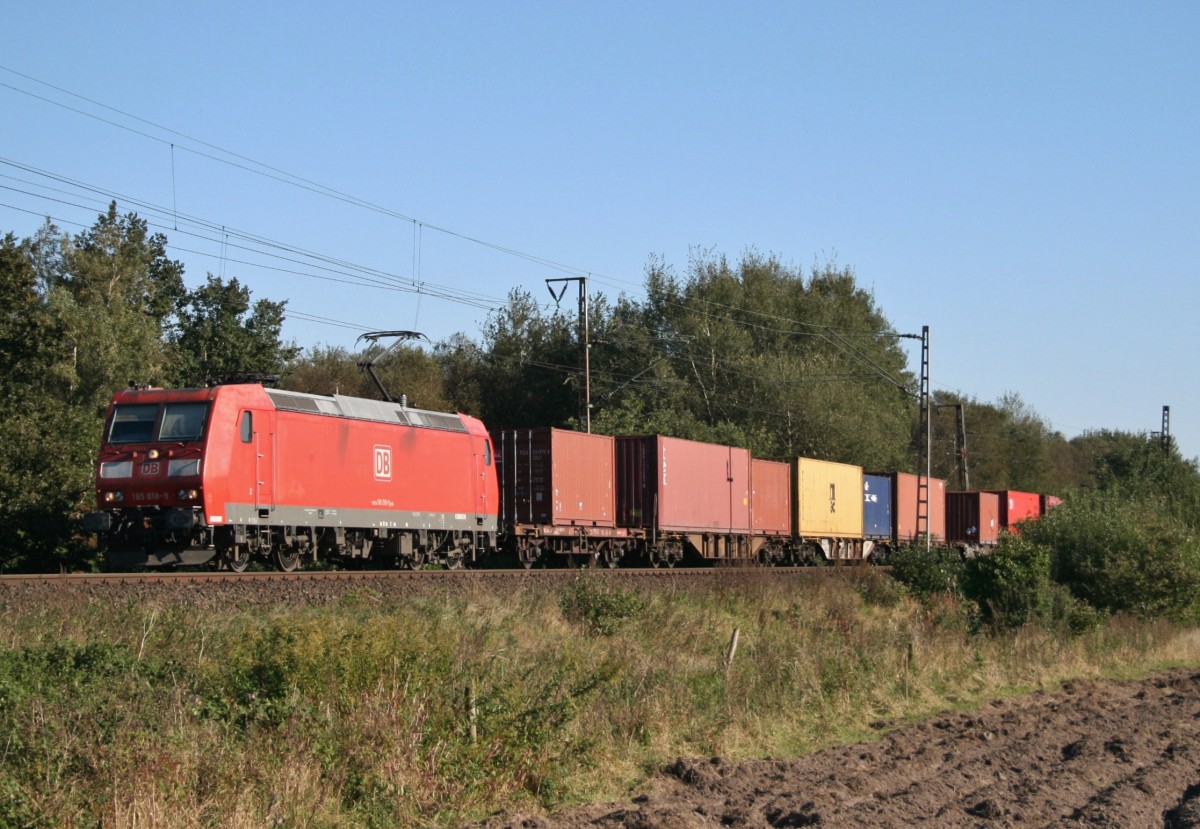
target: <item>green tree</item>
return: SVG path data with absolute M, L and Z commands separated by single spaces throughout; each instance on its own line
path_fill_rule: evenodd
M 959 459 L 955 451 L 956 406 L 963 405 L 967 430 L 967 453 L 971 489 L 1008 489 L 1037 492 L 1062 492 L 1072 487 L 1073 481 L 1055 461 L 1065 459 L 1067 443 L 1062 435 L 1053 431 L 1037 413 L 1016 393 L 1007 393 L 996 403 L 985 403 L 950 393 L 934 393 L 933 449 L 931 453 L 935 477 L 945 478 L 956 486 Z
M 46 249 L 34 240 L 19 241 L 10 233 L 0 243 L 0 568 L 51 569 L 71 563 L 81 551 L 73 542 L 73 516 L 77 516 L 89 487 L 95 414 L 69 404 L 71 355 L 61 320 L 55 318 L 39 286 L 38 252 Z
M 166 236 L 150 233 L 146 222 L 132 213 L 120 216 L 114 202 L 92 227 L 73 238 L 62 238 L 58 254 L 51 252 L 49 244 L 43 246 L 41 262 L 58 264 L 41 276 L 52 312 L 63 322 L 65 342 L 71 350 L 70 400 L 86 408 L 104 406 L 114 390 L 134 381 L 164 383 L 172 374 L 163 340 L 173 312 L 184 293 L 182 264 L 166 257 Z
M 580 412 L 579 342 L 575 319 L 558 310 L 546 315 L 526 290 L 514 289 L 504 307 L 490 316 L 483 330 L 483 357 L 473 381 L 480 393 L 481 415 L 491 429 L 578 424 Z
M 178 303 L 176 323 L 168 338 L 172 346 L 172 384 L 180 386 L 200 386 L 224 376 L 255 374 L 280 374 L 300 350 L 295 344 L 284 344 L 280 339 L 286 303 L 262 299 L 252 304 L 250 290 L 235 278 L 227 282 L 210 274 L 205 284 L 183 295 Z
M 616 411 L 603 411 L 598 419 L 603 430 L 625 429 L 641 417 L 649 427 L 667 424 L 687 430 L 682 436 L 709 440 L 713 434 L 725 435 L 765 457 L 808 456 L 858 464 L 870 468 L 899 468 L 909 462 L 910 427 L 916 409 L 901 389 L 913 384 L 895 334 L 869 294 L 857 286 L 853 272 L 830 265 L 814 267 L 810 273 L 783 265 L 777 258 L 747 253 L 738 264 L 703 252 L 692 257 L 687 278 L 678 278 L 664 263 L 652 259 L 646 276 L 646 301 L 640 306 L 619 304 L 611 322 L 613 354 L 597 360 L 616 382 L 611 390 L 600 389 L 600 400 L 615 400 Z

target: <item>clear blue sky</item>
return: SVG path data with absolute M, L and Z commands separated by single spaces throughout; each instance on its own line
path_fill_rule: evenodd
M 683 274 L 693 249 L 739 256 L 749 248 L 804 267 L 829 260 L 851 267 L 900 332 L 931 326 L 933 384 L 990 401 L 1013 391 L 1068 438 L 1088 429 L 1158 430 L 1162 404 L 1171 405 L 1172 430 L 1188 458 L 1200 454 L 1200 384 L 1195 363 L 1200 274 L 1200 4 L 1194 2 L 762 3 L 378 3 L 335 5 L 299 2 L 24 4 L 0 32 L 0 230 L 29 236 L 47 214 L 72 233 L 92 222 L 112 194 L 165 231 L 193 286 L 208 272 L 241 279 L 258 297 L 290 301 L 285 335 L 301 344 L 350 345 L 363 330 L 417 328 L 436 340 L 462 330 L 475 337 L 490 308 L 517 285 L 549 300 L 543 279 L 587 273 L 596 292 L 639 294 L 648 257 L 659 255 Z M 244 234 L 346 263 L 322 272 L 311 257 L 242 241 Z M 341 199 L 286 183 L 293 176 L 338 191 Z

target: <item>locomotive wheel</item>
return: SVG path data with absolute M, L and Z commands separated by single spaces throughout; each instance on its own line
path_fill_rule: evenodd
M 245 545 L 236 545 L 221 552 L 221 563 L 225 565 L 230 570 L 234 572 L 240 573 L 246 570 L 251 558 L 249 550 Z
M 273 551 L 272 556 L 277 569 L 283 572 L 292 572 L 298 567 L 300 557 L 298 552 L 288 549 L 278 548 Z

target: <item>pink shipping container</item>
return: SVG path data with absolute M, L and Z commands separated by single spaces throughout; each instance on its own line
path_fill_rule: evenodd
M 992 546 L 998 543 L 1000 530 L 999 507 L 999 498 L 995 493 L 972 491 L 967 492 L 946 492 L 946 521 L 947 541 L 953 544 Z
M 786 463 L 752 459 L 752 499 L 753 529 L 755 535 L 786 536 L 790 534 L 791 520 L 790 481 L 790 465 Z
M 919 538 L 918 525 L 918 476 L 910 473 L 896 473 L 894 483 L 894 512 L 896 527 L 896 543 L 907 544 L 915 542 Z M 930 479 L 928 490 L 928 529 L 931 539 L 943 542 L 946 538 L 946 482 L 941 479 Z
M 1041 498 L 1040 494 L 1016 491 L 1005 490 L 1001 491 L 991 491 L 999 497 L 999 518 L 1001 527 L 1009 528 L 1021 521 L 1039 518 L 1042 513 Z
M 537 525 L 612 528 L 616 521 L 616 506 L 613 486 L 615 462 L 614 437 L 548 428 L 503 431 L 492 435 L 497 457 L 497 470 L 501 491 L 501 518 L 504 523 Z
M 1064 500 L 1060 497 L 1051 495 L 1042 495 L 1042 515 L 1044 515 L 1052 509 L 1062 504 Z
M 752 526 L 750 503 L 750 454 L 748 450 L 661 436 L 616 438 L 617 500 L 618 527 L 641 528 L 668 533 L 716 533 L 749 535 Z

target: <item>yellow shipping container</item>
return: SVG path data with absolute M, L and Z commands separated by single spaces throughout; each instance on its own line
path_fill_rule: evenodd
M 861 539 L 863 532 L 863 469 L 858 466 L 805 458 L 796 458 L 792 463 L 793 509 L 792 521 L 795 536 L 802 538 L 838 538 Z

